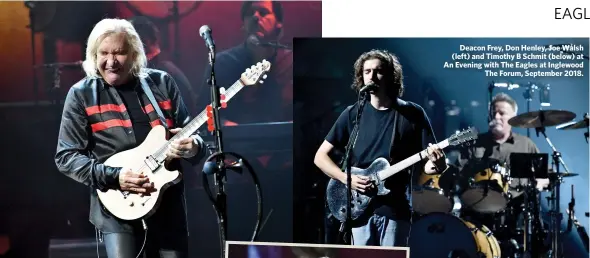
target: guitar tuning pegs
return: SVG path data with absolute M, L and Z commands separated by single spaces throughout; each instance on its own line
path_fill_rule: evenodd
M 265 74 L 261 77 L 264 79 L 268 78 L 267 77 L 267 75 Z
M 262 84 L 265 82 L 262 80 L 260 80 L 259 83 Z

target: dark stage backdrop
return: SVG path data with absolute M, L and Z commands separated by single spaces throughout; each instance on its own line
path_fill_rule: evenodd
M 163 54 L 175 62 L 188 78 L 193 87 L 200 87 L 207 63 L 207 51 L 204 41 L 198 34 L 199 28 L 205 24 L 211 26 L 218 53 L 243 42 L 244 35 L 240 13 L 241 1 L 178 1 L 178 24 L 172 17 L 173 1 L 85 2 L 37 2 L 31 13 L 23 1 L 0 2 L 0 58 L 9 61 L 0 63 L 1 76 L 0 83 L 0 118 L 4 126 L 0 130 L 0 142 L 12 148 L 4 151 L 0 158 L 2 180 L 0 180 L 0 235 L 12 230 L 20 230 L 22 238 L 94 238 L 94 231 L 88 220 L 88 188 L 58 173 L 53 160 L 62 106 L 45 102 L 34 103 L 35 99 L 62 101 L 71 85 L 85 76 L 79 67 L 63 68 L 58 89 L 54 89 L 53 71 L 49 69 L 33 71 L 33 65 L 83 60 L 87 37 L 95 24 L 103 18 L 128 18 L 138 15 L 149 16 L 160 29 Z M 291 150 L 292 128 L 288 125 L 279 129 L 266 129 L 270 134 L 257 128 L 236 130 L 226 133 L 226 151 L 233 151 L 243 155 L 253 164 L 262 184 L 265 201 L 265 223 L 260 234 L 260 241 L 292 241 L 292 187 Z M 199 257 L 218 257 L 219 245 L 216 217 L 201 184 L 201 166 L 197 166 L 185 174 L 188 196 L 189 223 L 191 238 L 191 252 Z M 229 240 L 250 240 L 256 217 L 256 200 L 252 181 L 246 175 L 231 175 L 228 182 Z M 291 45 L 293 37 L 321 37 L 321 2 L 282 2 L 284 13 L 282 45 Z M 33 47 L 29 28 L 31 14 L 35 30 Z M 249 132 L 256 131 L 258 135 Z
M 328 178 L 313 163 L 315 153 L 342 110 L 356 101 L 356 95 L 350 88 L 353 77 L 353 64 L 362 53 L 377 48 L 388 50 L 398 55 L 403 68 L 405 89 L 404 99 L 417 103 L 425 109 L 432 123 L 437 139 L 441 141 L 457 130 L 472 126 L 483 132 L 487 130 L 488 84 L 493 81 L 520 83 L 534 82 L 551 85 L 551 107 L 546 109 L 561 109 L 571 111 L 577 115 L 576 121 L 582 119 L 589 107 L 588 62 L 582 59 L 575 63 L 584 62 L 583 77 L 548 77 L 528 78 L 500 77 L 490 78 L 485 76 L 483 70 L 469 69 L 446 69 L 442 67 L 445 61 L 452 62 L 451 54 L 459 51 L 459 45 L 505 45 L 543 45 L 572 43 L 582 45 L 587 56 L 588 39 L 573 38 L 569 39 L 519 39 L 439 38 L 343 39 L 334 38 L 314 39 L 298 39 L 294 43 L 294 64 L 294 142 L 294 217 L 295 241 L 302 243 L 323 243 L 323 226 L 325 189 Z M 580 175 L 566 179 L 562 185 L 560 210 L 563 214 L 571 199 L 570 186 L 575 184 L 576 215 L 584 227 L 588 228 L 588 218 L 584 215 L 588 210 L 588 145 L 584 138 L 584 130 L 562 131 L 547 127 L 547 133 L 562 155 L 571 171 Z M 566 234 L 565 244 L 569 257 L 584 256 L 579 236 L 574 232 Z M 522 89 L 509 91 L 497 88 L 493 93 L 504 92 L 515 98 L 519 106 L 518 114 L 527 112 Z M 532 130 L 531 137 L 542 153 L 552 153 L 546 141 Z M 539 96 L 536 92 L 530 107 L 531 112 L 540 109 Z M 526 130 L 516 128 L 516 132 L 526 136 Z M 544 208 L 547 203 L 544 197 L 549 195 L 545 192 L 542 199 Z M 450 148 L 447 153 L 449 159 L 454 159 Z M 567 219 L 563 219 L 563 228 Z

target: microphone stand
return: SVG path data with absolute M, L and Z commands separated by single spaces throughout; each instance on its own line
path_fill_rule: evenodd
M 341 169 L 345 172 L 347 176 L 347 180 L 346 184 L 347 188 L 347 196 L 346 219 L 342 223 L 339 230 L 340 237 L 339 238 L 344 240 L 346 244 L 346 234 L 350 232 L 352 220 L 352 216 L 351 212 L 352 206 L 352 192 L 351 183 L 352 179 L 350 159 L 350 155 L 353 148 L 356 142 L 358 136 L 360 120 L 362 115 L 362 111 L 364 110 L 364 106 L 367 100 L 369 93 L 365 92 L 366 93 L 360 93 L 359 98 L 357 101 L 359 105 L 358 111 L 355 120 L 354 127 L 345 150 L 345 153 L 343 159 L 343 163 Z M 352 244 L 352 240 L 348 242 Z
M 257 210 L 257 220 L 251 242 L 257 239 L 261 226 L 263 214 L 263 198 L 259 180 L 250 164 L 245 158 L 238 154 L 231 152 L 224 152 L 223 147 L 221 124 L 219 113 L 221 107 L 220 98 L 220 92 L 216 83 L 214 66 L 215 60 L 215 49 L 210 49 L 209 54 L 209 63 L 211 67 L 210 79 L 208 81 L 211 87 L 212 110 L 215 144 L 209 151 L 213 153 L 206 159 L 203 169 L 203 174 L 204 188 L 209 197 L 212 202 L 217 215 L 220 232 L 221 258 L 225 258 L 227 233 L 227 195 L 225 190 L 226 176 L 226 169 L 242 174 L 242 167 L 246 167 L 250 173 L 254 182 L 258 201 Z M 207 175 L 213 174 L 216 188 L 216 198 L 213 198 L 209 186 Z M 229 165 L 225 163 L 225 158 L 229 156 L 234 157 L 239 161 Z
M 225 156 L 223 153 L 223 146 L 221 126 L 219 115 L 219 108 L 221 107 L 220 100 L 220 93 L 216 83 L 215 74 L 215 53 L 211 49 L 208 54 L 209 56 L 209 63 L 211 67 L 210 79 L 209 79 L 212 104 L 212 109 L 214 124 L 214 128 L 213 132 L 215 141 L 215 149 L 217 154 L 216 157 L 217 170 L 214 174 L 214 178 L 216 189 L 216 193 L 217 197 L 215 201 L 217 208 L 218 221 L 220 228 L 220 232 L 222 256 L 220 257 L 225 257 L 225 243 L 227 235 L 227 197 L 224 184 L 226 181 L 226 175 Z

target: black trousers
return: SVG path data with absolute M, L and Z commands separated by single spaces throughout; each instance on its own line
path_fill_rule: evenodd
M 134 258 L 138 257 L 151 258 L 184 258 L 188 257 L 188 240 L 187 233 L 183 231 L 168 230 L 160 228 L 156 225 L 148 225 L 147 238 L 144 230 L 140 227 L 132 233 L 104 233 L 103 238 L 108 258 Z M 142 254 L 138 255 L 141 250 Z

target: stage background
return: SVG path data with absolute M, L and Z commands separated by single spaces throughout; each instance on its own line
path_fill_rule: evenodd
M 4 125 L 0 130 L 0 142 L 7 147 L 0 158 L 0 239 L 9 232 L 14 233 L 11 243 L 22 242 L 28 250 L 42 249 L 50 237 L 52 250 L 65 250 L 71 247 L 87 251 L 75 253 L 75 257 L 91 256 L 96 258 L 95 232 L 88 220 L 88 188 L 60 174 L 55 167 L 54 157 L 63 100 L 70 86 L 85 76 L 80 67 L 64 68 L 61 74 L 59 88 L 55 88 L 52 68 L 32 70 L 34 65 L 83 60 L 87 38 L 94 25 L 103 18 L 128 18 L 139 15 L 148 16 L 160 29 L 163 55 L 167 56 L 185 73 L 193 87 L 200 87 L 208 60 L 204 41 L 198 34 L 199 28 L 205 24 L 211 27 L 218 52 L 242 43 L 244 36 L 240 14 L 241 1 L 225 1 L 221 2 L 203 1 L 55 2 L 35 2 L 33 8 L 27 7 L 23 1 L 2 1 L 0 5 L 0 58 L 7 61 L 0 63 L 1 76 L 0 85 L 0 118 Z M 253 164 L 262 184 L 265 204 L 265 221 L 258 240 L 292 242 L 292 211 L 291 124 L 278 128 L 235 128 L 225 134 L 226 151 L 233 151 L 243 155 Z M 220 248 L 215 213 L 201 185 L 201 166 L 197 167 L 185 174 L 192 257 L 218 257 Z M 256 216 L 256 200 L 252 180 L 245 174 L 241 176 L 230 175 L 227 188 L 229 212 L 229 240 L 248 241 L 252 234 Z M 283 36 L 279 42 L 291 46 L 293 37 L 321 37 L 321 2 L 283 1 L 284 25 Z M 36 29 L 34 49 L 31 41 L 30 13 Z M 175 2 L 178 8 L 178 23 L 171 15 Z M 273 161 L 257 160 L 259 156 L 273 154 Z M 0 250 L 7 249 L 7 241 L 0 241 Z M 194 109 L 203 110 L 203 105 Z M 73 246 L 70 241 L 78 241 Z
M 296 50 L 294 60 L 294 106 L 294 155 L 295 207 L 294 224 L 296 242 L 315 243 L 323 241 L 323 207 L 327 178 L 313 163 L 315 152 L 341 112 L 356 101 L 356 96 L 351 89 L 354 62 L 363 52 L 376 48 L 385 49 L 397 54 L 404 70 L 405 99 L 421 105 L 430 117 L 437 139 L 442 140 L 455 131 L 472 125 L 484 133 L 487 129 L 488 84 L 493 81 L 520 83 L 534 82 L 551 85 L 551 107 L 543 109 L 560 109 L 570 111 L 577 115 L 576 121 L 582 119 L 584 114 L 588 112 L 588 61 L 584 60 L 584 77 L 556 77 L 530 78 L 486 77 L 483 70 L 467 69 L 444 69 L 444 61 L 452 62 L 451 54 L 459 51 L 459 45 L 503 45 L 507 44 L 520 45 L 581 44 L 584 48 L 584 54 L 588 55 L 588 38 L 555 38 L 508 39 L 498 38 L 491 39 L 479 38 L 421 38 L 359 39 L 325 38 L 321 39 L 298 39 L 293 43 Z M 565 213 L 571 195 L 570 186 L 575 185 L 576 215 L 584 227 L 588 228 L 588 219 L 584 213 L 588 211 L 588 195 L 588 144 L 584 139 L 584 130 L 561 131 L 551 127 L 545 131 L 562 156 L 572 173 L 579 173 L 577 177 L 567 178 L 561 187 L 561 212 Z M 567 257 L 585 257 L 580 239 L 575 232 L 565 236 Z M 495 89 L 493 93 L 506 92 L 518 102 L 520 114 L 527 111 L 522 88 L 517 90 Z M 535 131 L 531 130 L 531 138 L 543 153 L 551 154 L 551 150 L 544 138 L 536 136 Z M 539 96 L 536 92 L 530 106 L 531 111 L 540 110 Z M 526 135 L 526 130 L 515 128 L 515 132 Z M 564 230 L 567 218 L 563 220 Z M 542 198 L 545 208 L 547 202 Z

